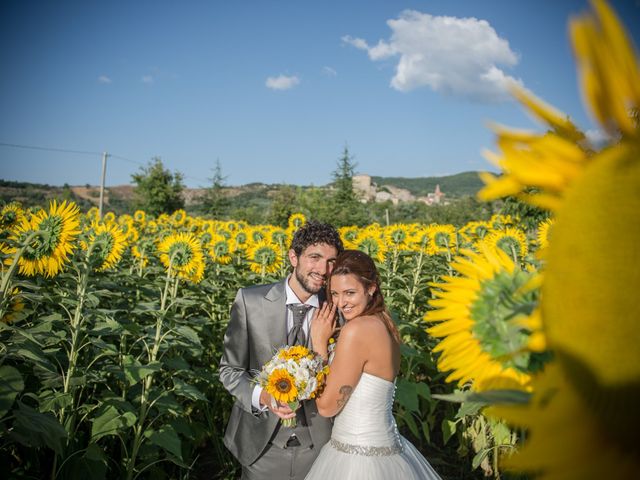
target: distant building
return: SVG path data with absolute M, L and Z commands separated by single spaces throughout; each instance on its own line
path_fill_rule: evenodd
M 422 201 L 428 205 L 439 204 L 444 202 L 443 198 L 445 194 L 441 192 L 439 185 L 436 185 L 434 193 L 429 193 L 427 196 L 417 197 L 411 194 L 409 190 L 390 185 L 384 185 L 378 186 L 372 180 L 371 176 L 364 174 L 352 176 L 354 190 L 358 195 L 362 202 L 372 201 L 379 202 L 391 201 L 395 205 L 401 202 Z

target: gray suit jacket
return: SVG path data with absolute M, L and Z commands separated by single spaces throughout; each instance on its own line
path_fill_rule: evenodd
M 235 400 L 224 437 L 224 444 L 242 465 L 251 465 L 265 449 L 279 422 L 279 418 L 268 411 L 257 414 L 253 414 L 251 401 L 255 384 L 250 380 L 255 376 L 251 373 L 259 371 L 263 365 L 271 359 L 277 348 L 286 345 L 287 330 L 285 279 L 274 284 L 243 288 L 238 291 L 231 310 L 231 316 L 224 339 L 223 355 L 220 362 L 219 377 L 225 388 L 234 396 Z M 330 438 L 332 421 L 318 415 L 314 400 L 305 402 L 305 411 L 311 437 L 315 448 L 321 448 Z

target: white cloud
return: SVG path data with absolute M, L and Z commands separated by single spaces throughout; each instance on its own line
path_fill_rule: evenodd
M 585 132 L 586 138 L 591 144 L 597 148 L 599 148 L 603 146 L 607 143 L 611 141 L 610 135 L 603 131 L 598 129 L 590 129 Z
M 505 73 L 499 66 L 514 67 L 520 59 L 511 49 L 507 40 L 501 38 L 487 21 L 474 18 L 463 18 L 431 15 L 412 10 L 405 10 L 398 18 L 386 21 L 393 33 L 388 41 L 382 40 L 372 47 L 364 39 L 347 36 L 341 37 L 344 42 L 367 52 L 373 62 L 399 56 L 395 74 L 391 81 L 391 87 L 404 92 L 426 86 L 437 92 L 465 97 L 480 101 L 491 102 L 511 99 L 505 87 L 511 82 L 523 83 Z
M 276 77 L 268 77 L 265 84 L 269 88 L 275 90 L 287 90 L 293 88 L 301 82 L 297 76 L 290 76 L 280 75 Z
M 328 66 L 324 66 L 322 70 L 322 71 L 325 75 L 333 77 L 337 76 L 337 71 L 334 69 Z
M 154 77 L 151 75 L 145 75 L 141 77 L 141 82 L 146 84 L 150 84 L 154 83 Z
M 112 79 L 109 77 L 105 75 L 101 75 L 98 77 L 98 81 L 99 83 L 108 84 L 112 83 Z

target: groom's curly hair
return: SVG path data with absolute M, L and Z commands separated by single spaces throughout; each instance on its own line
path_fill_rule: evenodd
M 329 224 L 319 222 L 314 220 L 310 220 L 296 231 L 292 240 L 290 248 L 294 250 L 298 257 L 308 246 L 323 243 L 335 247 L 339 255 L 345 249 L 339 234 L 335 228 Z

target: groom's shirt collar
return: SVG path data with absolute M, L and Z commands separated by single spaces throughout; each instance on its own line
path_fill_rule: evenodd
M 292 289 L 289 284 L 290 276 L 289 274 L 285 281 L 286 301 L 286 305 L 292 304 L 303 303 L 307 305 L 310 305 L 315 308 L 319 308 L 319 303 L 318 294 L 312 294 L 306 302 L 302 302 L 297 296 Z

